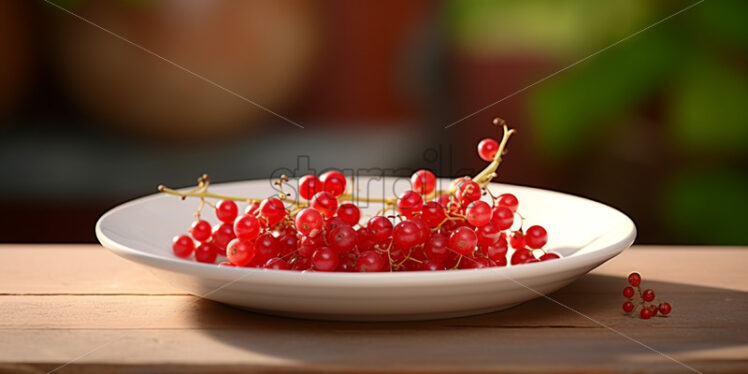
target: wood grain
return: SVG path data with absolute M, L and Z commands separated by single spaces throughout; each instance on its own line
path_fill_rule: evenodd
M 748 250 L 735 248 L 639 247 L 627 251 L 571 285 L 551 295 L 553 299 L 593 319 L 586 318 L 547 299 L 537 299 L 509 310 L 480 316 L 436 321 L 397 323 L 346 323 L 307 321 L 254 314 L 193 297 L 162 283 L 143 267 L 119 258 L 97 246 L 5 246 L 0 248 L 0 372 L 45 372 L 78 358 L 60 371 L 95 372 L 167 371 L 172 372 L 408 372 L 629 372 L 633 371 L 688 372 L 687 368 L 648 348 L 644 344 L 702 372 L 748 372 L 748 271 Z M 645 321 L 623 316 L 620 310 L 625 274 L 636 269 L 644 274 L 645 284 L 674 305 L 673 316 Z

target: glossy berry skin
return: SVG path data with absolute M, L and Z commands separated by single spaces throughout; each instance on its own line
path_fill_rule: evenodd
M 311 207 L 317 210 L 326 217 L 332 217 L 335 213 L 338 207 L 338 202 L 336 198 L 327 191 L 321 191 L 314 195 L 310 203 Z
M 478 153 L 481 159 L 485 161 L 489 162 L 493 161 L 495 157 L 499 147 L 499 143 L 495 139 L 489 138 L 485 138 L 479 142 L 477 147 Z
M 272 227 L 279 223 L 286 216 L 286 212 L 285 207 L 282 201 L 276 197 L 272 197 L 266 199 L 262 201 L 259 208 L 259 212 L 260 216 L 264 218 L 266 222 L 268 227 Z
M 245 209 L 244 214 L 249 214 L 256 215 L 257 211 L 258 212 L 260 204 L 260 202 L 255 201 L 247 206 Z
M 644 307 L 640 312 L 640 318 L 643 319 L 649 319 L 653 316 L 653 312 L 648 308 Z
M 524 249 L 526 244 L 525 241 L 524 236 L 521 231 L 518 231 L 514 232 L 510 239 L 510 243 L 511 247 L 518 250 L 520 249 Z
M 175 236 L 172 240 L 172 248 L 175 255 L 182 258 L 186 258 L 191 255 L 195 248 L 195 244 L 192 238 L 187 235 L 181 235 Z
M 451 201 L 452 203 L 452 195 L 450 194 L 440 194 L 435 200 L 435 202 L 439 204 L 440 206 L 446 210 L 447 210 L 453 207 L 450 205 L 456 205 L 454 204 L 450 204 Z
M 656 316 L 658 312 L 658 310 L 657 306 L 653 305 L 651 305 L 647 308 L 652 312 L 652 316 Z
M 511 264 L 514 265 L 524 264 L 534 262 L 535 258 L 531 251 L 526 249 L 520 249 L 515 251 L 511 257 Z
M 642 299 L 647 302 L 650 302 L 654 300 L 655 296 L 655 295 L 654 291 L 650 289 L 646 289 L 642 294 Z
M 417 193 L 423 195 L 427 195 L 433 193 L 435 189 L 436 185 L 436 179 L 435 175 L 431 172 L 424 169 L 420 169 L 413 174 L 410 179 L 413 190 Z
M 290 270 L 290 266 L 287 262 L 280 258 L 276 257 L 269 259 L 263 266 L 263 268 L 271 269 L 276 270 Z
M 421 270 L 428 271 L 435 271 L 446 270 L 445 266 L 442 263 L 436 262 L 430 260 L 426 262 L 421 266 Z
M 322 191 L 322 184 L 320 180 L 314 175 L 306 175 L 299 179 L 299 196 L 306 200 L 310 200 L 316 193 Z
M 237 238 L 241 240 L 253 240 L 259 235 L 261 228 L 260 223 L 257 218 L 253 215 L 249 214 L 245 214 L 236 219 L 233 226 L 234 233 L 235 233 Z
M 299 271 L 303 271 L 311 269 L 312 265 L 311 259 L 307 257 L 296 257 L 296 258 L 289 262 L 289 264 L 291 268 L 291 270 Z
M 450 234 L 448 242 L 448 247 L 452 250 L 464 256 L 470 256 L 473 252 L 478 242 L 477 236 L 472 229 L 463 226 L 456 229 Z
M 336 270 L 339 264 L 339 256 L 337 252 L 327 247 L 321 247 L 314 252 L 311 259 L 312 261 L 312 265 L 315 270 L 329 272 Z
M 418 245 L 422 244 L 427 241 L 430 236 L 431 232 L 429 228 L 423 221 L 420 217 L 417 217 L 410 220 L 417 226 L 419 230 L 419 234 L 417 244 Z
M 336 215 L 336 216 L 330 218 L 325 220 L 324 223 L 324 230 L 328 232 L 338 227 L 343 226 L 350 226 L 341 218 Z
M 482 246 L 480 249 L 490 259 L 494 261 L 498 261 L 503 258 L 506 263 L 506 255 L 508 251 L 508 246 L 506 240 L 499 240 L 494 244 L 486 246 Z
M 500 230 L 506 230 L 510 228 L 513 224 L 514 220 L 514 213 L 509 208 L 501 206 L 495 206 L 492 210 L 492 222 L 496 223 Z
M 233 223 L 236 218 L 238 214 L 238 208 L 235 202 L 228 200 L 224 200 L 219 202 L 216 206 L 215 210 L 216 216 L 221 222 L 228 223 Z
M 547 252 L 540 256 L 539 259 L 541 261 L 548 261 L 558 259 L 561 257 L 557 254 L 552 252 Z
M 218 224 L 213 226 L 212 240 L 211 242 L 217 247 L 220 255 L 225 255 L 226 250 L 228 243 L 236 237 L 234 232 L 233 225 L 226 223 Z
M 467 222 L 476 227 L 480 227 L 486 225 L 491 221 L 492 215 L 492 210 L 489 204 L 481 200 L 477 200 L 472 202 L 467 206 L 466 211 Z
M 207 221 L 203 220 L 195 220 L 192 224 L 190 231 L 191 236 L 196 240 L 200 242 L 204 242 L 210 239 L 212 232 L 212 227 Z
M 197 262 L 207 263 L 214 264 L 218 254 L 218 250 L 210 241 L 205 243 L 201 243 L 195 250 L 195 258 Z
M 280 248 L 278 240 L 271 234 L 267 233 L 259 236 L 257 238 L 254 242 L 255 258 L 253 259 L 254 265 L 262 265 L 266 262 L 271 258 L 279 256 L 280 252 Z
M 387 260 L 381 255 L 374 251 L 366 251 L 361 254 L 356 262 L 355 266 L 355 270 L 359 272 L 382 272 L 388 270 Z
M 421 217 L 425 224 L 431 228 L 435 228 L 445 220 L 447 216 L 445 210 L 438 202 L 434 201 L 429 201 L 424 204 L 422 210 Z
M 475 229 L 478 240 L 478 245 L 483 246 L 488 246 L 496 244 L 499 240 L 501 236 L 501 231 L 498 225 L 495 222 L 491 221 L 486 224 Z M 506 248 L 506 242 L 504 239 L 504 245 Z
M 235 266 L 241 267 L 246 266 L 253 260 L 255 253 L 253 243 L 249 241 L 243 241 L 235 239 L 228 244 L 227 249 L 227 257 L 230 262 Z
M 398 199 L 397 204 L 398 211 L 403 215 L 408 218 L 410 218 L 421 212 L 422 207 L 423 203 L 421 195 L 411 190 L 409 190 L 404 192 L 402 196 Z
M 631 273 L 628 277 L 628 281 L 630 285 L 635 287 L 640 285 L 641 281 L 641 277 L 639 273 L 633 272 L 635 273 Z
M 623 296 L 629 299 L 630 299 L 634 296 L 635 292 L 634 288 L 632 287 L 625 287 L 623 290 Z
M 286 257 L 296 251 L 298 247 L 298 239 L 296 233 L 286 233 L 286 234 L 279 236 L 278 239 L 281 257 Z
M 633 311 L 635 307 L 635 306 L 631 301 L 627 301 L 623 303 L 622 308 L 623 309 L 625 313 L 629 313 Z
M 440 233 L 434 233 L 427 241 L 424 247 L 425 253 L 429 261 L 433 263 L 440 264 L 444 262 L 451 253 L 448 247 L 448 236 L 444 234 Z
M 475 182 L 470 179 L 465 179 L 459 182 L 455 195 L 458 200 L 463 206 L 467 206 L 471 202 L 479 200 L 481 197 L 482 192 L 480 186 Z
M 372 240 L 376 242 L 382 242 L 390 238 L 392 234 L 393 230 L 393 225 L 391 221 L 387 218 L 383 216 L 373 216 L 368 222 L 366 227 L 369 234 Z
M 497 205 L 502 206 L 509 208 L 513 213 L 517 211 L 518 207 L 518 200 L 515 195 L 508 193 L 498 195 L 497 200 Z
M 299 233 L 305 236 L 314 237 L 321 231 L 324 224 L 324 220 L 321 213 L 317 210 L 312 208 L 306 208 L 297 213 L 295 220 L 295 227 Z
M 339 253 L 343 253 L 351 251 L 356 246 L 357 236 L 355 230 L 348 226 L 341 226 L 335 228 L 327 234 L 327 242 L 330 248 L 334 249 Z
M 393 244 L 396 249 L 408 249 L 419 244 L 422 234 L 420 227 L 415 223 L 409 220 L 400 222 L 394 227 L 392 235 L 393 239 Z
M 543 247 L 547 242 L 548 237 L 547 232 L 543 227 L 538 225 L 535 225 L 528 228 L 524 236 L 526 245 L 533 249 L 539 249 Z
M 670 304 L 666 302 L 662 302 L 664 303 L 660 303 L 658 308 L 660 313 L 663 315 L 667 315 L 671 312 L 672 308 Z
M 345 176 L 341 173 L 337 171 L 328 171 L 320 176 L 320 181 L 322 185 L 321 191 L 326 191 L 334 197 L 338 197 L 345 191 L 346 185 L 346 180 Z
M 337 216 L 343 220 L 347 225 L 354 226 L 358 224 L 360 219 L 361 215 L 359 208 L 355 205 L 351 203 L 344 203 L 339 206 L 337 212 Z

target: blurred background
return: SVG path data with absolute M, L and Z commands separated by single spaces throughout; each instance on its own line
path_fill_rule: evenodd
M 706 1 L 591 58 L 445 129 L 448 125 L 690 5 L 696 1 L 584 0 L 311 1 L 157 0 L 57 0 L 53 3 L 304 126 L 299 128 L 44 1 L 5 0 L 0 3 L 0 197 L 2 242 L 94 242 L 93 225 L 103 212 L 121 202 L 155 191 L 156 185 L 189 186 L 205 171 L 217 182 L 269 177 L 277 168 L 297 169 L 298 155 L 308 156 L 311 168 L 390 168 L 403 175 L 423 166 L 448 177 L 483 168 L 474 148 L 481 138 L 498 134 L 490 119 L 499 115 L 520 131 L 501 170 L 500 181 L 564 191 L 605 202 L 629 214 L 639 226 L 638 243 L 709 244 L 748 244 L 748 45 L 748 1 Z

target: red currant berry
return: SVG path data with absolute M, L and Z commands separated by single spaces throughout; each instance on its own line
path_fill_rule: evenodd
M 233 225 L 226 223 L 218 224 L 213 227 L 212 240 L 211 242 L 218 248 L 220 254 L 225 256 L 228 243 L 236 237 L 234 232 Z
M 547 242 L 547 238 L 548 238 L 546 230 L 541 226 L 535 225 L 528 228 L 524 235 L 526 245 L 533 249 L 539 249 L 543 247 Z
M 361 227 L 356 230 L 356 246 L 359 251 L 363 251 L 371 249 L 377 243 L 371 236 L 367 228 L 365 227 Z
M 485 225 L 490 222 L 492 214 L 492 210 L 488 203 L 480 200 L 472 201 L 466 208 L 466 213 L 467 221 L 472 225 L 476 227 L 480 227 Z
M 299 246 L 306 246 L 314 248 L 318 248 L 322 246 L 324 246 L 324 238 L 321 234 L 317 236 L 313 237 L 306 237 L 302 236 L 301 240 L 300 238 Z
M 630 299 L 634 296 L 635 292 L 634 288 L 632 287 L 625 287 L 623 290 L 623 296 L 629 299 Z
M 421 228 L 415 223 L 410 220 L 406 221 L 403 221 L 399 223 L 394 227 L 392 235 L 393 239 L 393 243 L 396 249 L 408 249 L 419 244 L 422 234 Z
M 337 216 L 341 218 L 345 223 L 351 226 L 358 225 L 361 215 L 359 208 L 355 205 L 351 203 L 345 203 L 340 205 L 337 211 Z
M 653 305 L 651 305 L 647 308 L 651 311 L 652 315 L 652 316 L 656 316 L 658 311 L 658 310 L 657 306 Z
M 249 214 L 245 214 L 235 220 L 233 227 L 234 232 L 237 238 L 241 240 L 254 240 L 259 234 L 261 229 L 260 224 L 257 218 L 253 215 Z
M 494 261 L 498 261 L 503 258 L 506 261 L 506 255 L 508 251 L 508 248 L 506 240 L 500 240 L 496 243 L 491 245 L 485 246 L 481 248 L 485 255 L 489 258 Z
M 271 197 L 262 201 L 259 208 L 260 215 L 265 219 L 268 227 L 272 227 L 279 223 L 285 217 L 287 212 L 283 203 L 281 200 L 275 197 Z
M 298 244 L 298 239 L 295 233 L 287 233 L 286 234 L 279 236 L 278 239 L 280 249 L 280 253 L 282 257 L 284 257 L 296 251 Z
M 308 270 L 311 269 L 312 263 L 310 258 L 308 257 L 296 257 L 290 261 L 289 262 L 289 263 L 291 270 L 302 271 Z
M 208 242 L 204 242 L 199 245 L 195 250 L 195 257 L 196 261 L 204 263 L 215 263 L 218 254 L 218 250 L 212 243 Z
M 442 208 L 446 210 L 450 208 L 450 202 L 452 202 L 452 195 L 450 194 L 440 194 L 434 201 L 438 203 Z M 451 204 L 454 205 L 456 204 Z
M 421 217 L 424 222 L 431 228 L 435 228 L 440 224 L 446 219 L 446 213 L 443 207 L 439 203 L 434 201 L 429 201 L 431 202 L 427 202 L 423 205 Z
M 660 303 L 658 308 L 661 314 L 663 315 L 667 315 L 671 312 L 672 308 L 670 304 L 666 302 L 662 302 L 664 303 Z
M 346 186 L 346 180 L 345 176 L 341 173 L 337 171 L 328 171 L 320 176 L 320 181 L 322 184 L 322 190 L 327 192 L 334 197 L 340 196 L 345 190 Z
M 642 299 L 647 302 L 650 302 L 654 300 L 655 296 L 655 295 L 654 291 L 650 289 L 646 289 L 642 294 Z
M 514 214 L 509 208 L 502 206 L 495 206 L 492 210 L 492 221 L 496 223 L 501 230 L 509 229 L 512 225 L 514 220 Z
M 495 157 L 498 150 L 499 146 L 498 142 L 494 139 L 490 138 L 485 138 L 478 143 L 478 153 L 481 159 L 485 161 L 489 162 L 493 161 Z
M 468 205 L 470 202 L 479 200 L 481 197 L 481 189 L 479 185 L 475 182 L 470 179 L 463 179 L 458 185 L 455 195 L 458 200 L 464 206 Z
M 430 262 L 440 264 L 444 262 L 450 255 L 451 253 L 448 247 L 448 238 L 446 235 L 439 233 L 434 233 L 429 239 L 424 246 L 424 250 L 427 257 Z
M 249 214 L 256 215 L 259 209 L 260 203 L 255 201 L 247 206 L 245 209 L 244 214 Z
M 383 216 L 374 216 L 368 221 L 367 226 L 367 230 L 372 239 L 377 242 L 382 242 L 390 238 L 392 234 L 393 230 L 393 226 L 391 221 L 387 218 Z
M 628 277 L 628 281 L 630 285 L 636 287 L 640 285 L 641 281 L 641 277 L 639 273 L 633 272 Z
M 413 191 L 408 190 L 398 199 L 397 204 L 398 211 L 407 218 L 410 218 L 421 212 L 423 204 L 421 195 Z
M 542 261 L 546 261 L 558 259 L 560 258 L 560 255 L 557 254 L 553 252 L 547 252 L 540 256 L 539 260 Z
M 624 312 L 629 313 L 633 311 L 635 307 L 635 306 L 631 301 L 628 301 L 624 302 L 622 307 L 623 307 Z
M 356 244 L 357 236 L 355 230 L 348 226 L 340 226 L 330 231 L 327 235 L 327 242 L 330 247 L 335 250 L 339 253 L 343 253 L 348 252 L 354 248 Z
M 224 262 L 220 262 L 217 266 L 222 267 L 236 267 L 231 262 L 227 261 L 222 261 Z
M 312 256 L 312 264 L 314 269 L 320 271 L 324 271 L 329 272 L 333 271 L 338 268 L 339 262 L 339 256 L 337 252 L 329 248 L 325 247 L 321 247 L 314 252 Z
M 280 258 L 276 257 L 269 259 L 263 266 L 263 268 L 271 269 L 276 270 L 289 270 L 290 266 L 287 262 Z
M 295 227 L 299 233 L 305 236 L 314 237 L 320 232 L 324 224 L 324 220 L 321 214 L 318 210 L 311 208 L 305 208 L 298 213 L 295 218 Z
M 464 256 L 471 256 L 478 242 L 476 233 L 472 229 L 463 226 L 456 229 L 450 234 L 448 242 L 448 247 L 452 250 Z
M 428 271 L 435 271 L 446 270 L 445 266 L 442 263 L 436 262 L 430 260 L 426 262 L 421 266 L 422 271 L 423 270 Z
M 361 272 L 382 272 L 388 269 L 387 260 L 381 255 L 374 251 L 366 251 L 361 254 L 356 262 L 355 267 L 356 271 Z
M 518 200 L 515 195 L 508 193 L 498 195 L 497 200 L 498 205 L 509 208 L 512 212 L 516 212 L 518 208 Z
M 419 227 L 419 235 L 417 245 L 419 245 L 425 242 L 430 236 L 431 232 L 428 226 L 423 221 L 420 217 L 417 217 L 410 220 Z
M 501 256 L 497 256 L 491 259 L 494 263 L 493 267 L 494 266 L 497 267 L 502 267 L 507 265 L 508 263 L 507 259 L 505 255 Z
M 316 193 L 322 191 L 322 184 L 320 180 L 314 175 L 304 175 L 299 181 L 299 194 L 302 198 L 306 200 L 310 200 Z
M 254 247 L 255 253 L 254 264 L 259 266 L 265 264 L 270 258 L 277 257 L 280 253 L 280 248 L 278 240 L 271 234 L 267 233 L 259 236 L 257 238 L 254 242 Z
M 175 255 L 179 257 L 186 258 L 191 255 L 195 248 L 195 244 L 192 238 L 186 235 L 182 235 L 178 236 L 175 236 L 172 241 L 172 248 Z
M 525 247 L 525 240 L 524 236 L 521 231 L 515 231 L 510 239 L 510 243 L 511 247 L 517 250 L 526 248 Z
M 238 239 L 234 239 L 227 245 L 227 258 L 233 265 L 241 267 L 248 265 L 253 259 L 255 254 L 253 243 L 249 241 L 242 241 Z
M 310 203 L 311 207 L 317 210 L 321 213 L 326 217 L 332 217 L 335 213 L 338 207 L 338 202 L 336 198 L 327 191 L 321 191 L 314 195 Z
M 488 246 L 496 244 L 499 240 L 502 234 L 500 229 L 495 222 L 492 221 L 487 224 L 476 228 L 476 232 L 478 240 L 478 245 L 483 246 Z M 504 245 L 506 248 L 506 241 L 504 241 Z
M 204 242 L 210 239 L 212 233 L 212 229 L 210 224 L 206 221 L 202 220 L 197 220 L 192 223 L 192 225 L 190 229 L 190 233 L 194 239 L 200 242 Z
M 517 249 L 511 257 L 511 264 L 514 265 L 524 264 L 534 262 L 535 258 L 531 251 L 527 249 Z
M 228 200 L 224 200 L 219 202 L 216 206 L 215 210 L 216 216 L 221 222 L 228 223 L 233 223 L 236 218 L 238 214 L 238 209 L 236 203 L 232 201 Z
M 415 172 L 411 177 L 411 183 L 414 191 L 419 194 L 423 195 L 427 195 L 432 193 L 435 189 L 436 185 L 436 180 L 435 176 L 432 172 L 422 169 Z

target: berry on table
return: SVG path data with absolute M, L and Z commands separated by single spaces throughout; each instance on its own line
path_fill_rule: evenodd
M 633 311 L 635 307 L 635 306 L 631 301 L 628 301 L 624 302 L 622 307 L 624 311 L 624 312 L 629 313 Z
M 628 280 L 629 284 L 632 286 L 636 287 L 640 285 L 641 281 L 641 277 L 639 273 L 634 272 L 630 274 L 629 273 Z
M 650 319 L 653 315 L 652 311 L 649 308 L 645 307 L 641 310 L 640 314 L 640 318 L 643 319 Z
M 660 303 L 658 307 L 659 310 L 662 315 L 667 315 L 671 312 L 672 308 L 670 304 L 666 302 L 662 302 L 664 303 Z
M 632 287 L 625 287 L 623 290 L 623 296 L 629 299 L 630 299 L 634 296 L 635 292 L 634 288 Z
M 654 291 L 650 289 L 646 289 L 642 294 L 642 299 L 647 302 L 650 302 L 654 300 L 655 296 Z

